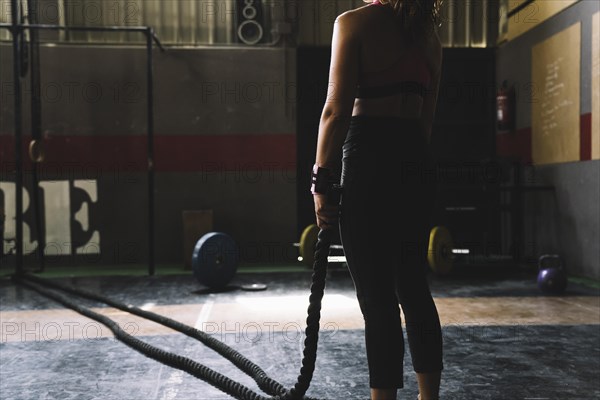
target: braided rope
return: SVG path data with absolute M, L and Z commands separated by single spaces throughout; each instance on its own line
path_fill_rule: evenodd
M 264 370 L 231 347 L 200 330 L 163 316 L 134 306 L 121 303 L 104 296 L 82 289 L 78 289 L 29 274 L 14 275 L 13 280 L 82 314 L 107 326 L 117 338 L 132 348 L 149 357 L 170 366 L 184 371 L 205 381 L 235 398 L 242 400 L 292 399 L 317 400 L 309 397 L 305 397 L 314 373 L 317 351 L 321 303 L 324 293 L 327 269 L 327 259 L 332 238 L 332 230 L 320 230 L 315 248 L 315 257 L 310 294 L 302 364 L 296 385 L 289 391 L 280 383 L 268 376 Z M 260 389 L 273 397 L 266 397 L 235 381 L 193 360 L 160 349 L 138 339 L 122 330 L 115 321 L 80 305 L 55 291 L 46 289 L 42 285 L 105 304 L 161 324 L 198 340 L 218 353 L 255 380 Z

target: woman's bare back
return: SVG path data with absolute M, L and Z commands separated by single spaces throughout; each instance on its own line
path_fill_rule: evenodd
M 351 19 L 354 28 L 360 37 L 360 73 L 368 75 L 376 75 L 378 71 L 383 71 L 404 57 L 410 56 L 410 47 L 391 8 L 387 6 L 379 6 L 367 5 L 347 12 L 355 15 Z M 353 115 L 390 115 L 408 118 L 421 118 L 424 125 L 430 129 L 437 100 L 437 96 L 442 59 L 442 45 L 436 32 L 432 28 L 430 37 L 424 37 L 414 44 L 416 50 L 422 53 L 427 62 L 431 79 L 429 87 L 424 98 L 414 93 L 402 93 L 379 98 L 356 98 L 354 104 Z

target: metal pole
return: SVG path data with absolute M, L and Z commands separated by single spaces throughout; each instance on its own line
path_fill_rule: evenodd
M 31 117 L 32 139 L 36 141 L 41 149 L 43 146 L 41 142 L 42 138 L 41 129 L 41 79 L 40 66 L 39 43 L 39 30 L 33 29 L 29 31 L 30 45 L 30 70 L 31 92 Z M 41 219 L 39 177 L 39 169 L 41 160 L 32 160 L 32 206 L 34 210 L 36 233 L 38 244 L 38 253 L 40 272 L 45 270 L 44 250 L 45 246 L 45 236 Z M 28 23 L 33 24 L 38 24 L 38 0 L 27 0 L 28 8 Z
M 67 26 L 43 24 L 20 25 L 20 29 L 35 30 L 64 31 L 82 31 L 105 32 L 139 32 L 147 34 L 149 27 L 143 26 L 99 26 L 93 27 L 71 26 Z M 166 51 L 165 49 L 153 30 L 151 33 L 153 41 L 154 41 L 161 51 Z M 0 23 L 0 28 L 12 30 L 14 24 L 10 23 Z
M 16 190 L 15 196 L 16 208 L 16 235 L 15 239 L 16 261 L 15 272 L 17 276 L 23 274 L 23 175 L 22 152 L 22 98 L 20 77 L 21 69 L 21 50 L 20 38 L 22 31 L 19 22 L 20 14 L 19 16 L 18 0 L 11 0 L 12 31 L 13 49 L 13 67 L 14 103 L 14 119 L 15 141 L 15 164 L 16 174 L 15 178 Z
M 0 29 L 9 29 L 13 35 L 14 82 L 15 100 L 15 157 L 16 179 L 16 268 L 15 275 L 23 274 L 23 193 L 22 136 L 22 100 L 20 76 L 21 68 L 21 55 L 22 51 L 19 40 L 24 29 L 32 31 L 45 30 L 100 31 L 141 32 L 146 35 L 147 55 L 147 134 L 148 142 L 147 146 L 148 166 L 148 219 L 149 223 L 148 236 L 148 254 L 149 274 L 154 276 L 155 270 L 154 245 L 155 227 L 154 210 L 155 206 L 154 183 L 154 114 L 153 105 L 154 101 L 153 82 L 153 42 L 157 45 L 161 51 L 165 50 L 152 27 L 125 27 L 119 26 L 97 27 L 69 27 L 56 25 L 34 24 L 23 25 L 19 23 L 19 17 L 18 0 L 11 0 L 12 24 L 0 23 Z
M 154 34 L 153 29 L 149 27 L 146 34 L 147 45 L 147 131 L 148 181 L 148 243 L 149 275 L 155 275 L 154 244 L 154 231 L 155 227 L 154 214 L 155 201 L 154 184 L 154 118 L 153 103 L 154 99 L 153 86 L 153 53 L 152 55 Z

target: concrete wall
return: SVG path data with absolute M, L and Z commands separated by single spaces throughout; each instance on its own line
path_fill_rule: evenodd
M 513 40 L 501 45 L 497 52 L 497 81 L 498 87 L 504 79 L 515 85 L 517 95 L 516 132 L 498 133 L 498 148 L 507 155 L 519 156 L 524 164 L 524 183 L 531 185 L 554 185 L 556 194 L 538 193 L 526 195 L 525 206 L 526 251 L 528 256 L 535 257 L 545 253 L 556 253 L 562 256 L 569 271 L 574 274 L 600 279 L 600 202 L 600 160 L 592 160 L 536 166 L 530 164 L 531 156 L 531 102 L 526 89 L 531 81 L 531 50 L 533 46 L 577 22 L 581 21 L 581 117 L 583 121 L 591 117 L 591 59 L 592 15 L 600 10 L 599 3 L 591 1 L 580 1 Z M 587 129 L 584 122 L 581 129 Z
M 183 262 L 182 212 L 186 210 L 213 209 L 213 228 L 228 233 L 238 241 L 249 261 L 292 261 L 296 256 L 292 243 L 296 241 L 295 51 L 279 48 L 221 48 L 171 49 L 164 53 L 155 50 L 155 86 L 156 254 L 158 262 Z M 43 218 L 50 223 L 46 232 L 49 253 L 64 255 L 100 251 L 87 259 L 102 263 L 143 262 L 147 255 L 148 198 L 145 48 L 139 47 L 84 46 L 62 45 L 42 48 L 42 121 L 46 158 L 41 167 Z M 4 43 L 0 48 L 1 105 L 0 138 L 1 187 L 8 216 L 6 237 L 14 236 L 14 145 L 13 133 L 14 107 L 11 46 Z M 26 251 L 31 253 L 36 246 L 32 208 L 26 208 Z M 29 107 L 30 91 L 28 81 L 23 79 L 24 133 L 28 138 L 31 132 Z M 31 164 L 27 162 L 25 178 L 27 188 L 26 201 L 31 199 Z

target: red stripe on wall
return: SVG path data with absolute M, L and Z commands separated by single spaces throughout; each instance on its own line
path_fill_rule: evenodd
M 591 160 L 592 146 L 592 113 L 582 114 L 580 121 L 580 160 L 582 161 Z
M 508 133 L 496 134 L 496 143 L 497 155 L 503 157 L 517 157 L 523 164 L 528 165 L 532 163 L 532 151 L 531 132 L 531 128 L 524 128 Z
M 156 161 L 157 169 L 165 171 L 196 171 L 208 168 L 216 168 L 228 170 L 296 170 L 296 135 L 285 134 L 287 135 L 236 135 L 214 136 L 162 136 L 156 138 Z
M 175 172 L 253 170 L 296 170 L 296 134 L 260 134 L 258 135 L 205 135 L 201 136 L 169 135 L 156 136 L 154 164 L 156 172 Z M 102 135 L 104 136 L 55 136 L 44 139 L 45 158 L 44 165 L 49 168 L 80 168 L 89 172 L 95 169 L 138 172 L 147 170 L 147 141 L 145 136 L 134 135 L 124 136 Z M 0 159 L 3 165 L 2 171 L 8 171 L 5 165 L 14 163 L 14 136 L 0 135 Z M 31 138 L 27 137 L 24 141 L 23 150 L 26 170 L 32 168 L 26 151 Z
M 523 164 L 532 164 L 532 147 L 531 128 L 527 127 L 513 132 L 497 134 L 496 139 L 497 155 L 504 157 L 516 157 L 520 159 Z M 580 116 L 580 161 L 591 160 L 591 143 L 592 117 L 591 113 L 587 113 Z

